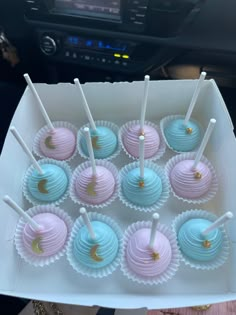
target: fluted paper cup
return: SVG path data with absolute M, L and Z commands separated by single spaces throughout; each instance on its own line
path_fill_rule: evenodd
M 116 148 L 112 154 L 104 158 L 100 158 L 96 156 L 96 148 L 94 148 L 94 151 L 95 159 L 104 160 L 111 160 L 118 156 L 121 150 L 121 146 L 118 139 L 118 134 L 119 128 L 116 124 L 112 123 L 113 122 L 98 120 L 100 121 L 95 121 L 95 125 L 98 126 L 100 126 L 108 128 L 111 130 L 112 130 L 116 137 L 117 143 Z M 85 154 L 82 147 L 81 142 L 84 137 L 84 128 L 86 127 L 91 128 L 90 124 L 88 123 L 87 123 L 79 129 L 78 133 L 77 142 L 77 149 L 79 153 L 83 158 L 88 159 L 89 159 L 89 156 Z
M 139 140 L 137 136 L 137 156 L 135 156 L 129 152 L 128 151 L 124 143 L 124 139 L 125 135 L 131 126 L 136 125 L 140 125 L 140 121 L 138 120 L 133 120 L 135 121 L 130 121 L 125 124 L 120 128 L 119 133 L 119 141 L 121 144 L 122 148 L 129 158 L 134 159 L 132 160 L 137 160 L 139 155 L 139 148 L 138 150 L 139 144 Z M 145 157 L 145 159 L 153 161 L 161 158 L 164 154 L 166 149 L 166 145 L 160 129 L 157 125 L 149 121 L 145 121 L 145 123 L 144 124 L 155 129 L 160 139 L 160 143 L 158 149 L 154 154 L 150 156 L 146 156 L 145 152 L 144 151 Z
M 121 255 L 121 251 L 122 243 L 121 245 L 122 237 L 122 232 L 120 228 L 112 218 L 105 216 L 99 213 L 93 212 L 88 212 L 88 214 L 90 221 L 100 221 L 110 226 L 115 233 L 117 237 L 119 244 L 118 250 L 117 254 L 115 258 L 111 263 L 106 266 L 97 269 L 86 266 L 76 259 L 73 253 L 73 248 L 74 240 L 80 229 L 84 226 L 84 222 L 82 216 L 77 219 L 73 227 L 67 250 L 67 258 L 70 264 L 75 271 L 83 275 L 95 278 L 102 278 L 107 276 L 114 272 L 120 264 Z
M 169 143 L 165 135 L 165 130 L 169 123 L 174 120 L 177 119 L 183 119 L 186 117 L 183 115 L 171 115 L 164 117 L 160 122 L 160 127 L 162 136 L 168 148 L 177 153 L 184 153 L 183 151 L 177 150 L 172 147 Z M 200 135 L 199 140 L 196 146 L 193 150 L 188 151 L 188 152 L 192 152 L 197 150 L 200 145 L 203 134 L 203 128 L 200 124 L 199 122 L 194 119 L 191 118 L 191 122 L 192 121 L 196 124 L 197 124 L 200 129 Z M 185 152 L 186 154 L 186 151 Z
M 218 268 L 223 265 L 226 261 L 229 255 L 229 240 L 225 230 L 223 226 L 222 226 L 218 228 L 221 230 L 223 237 L 223 244 L 221 249 L 217 256 L 214 260 L 206 262 L 196 261 L 192 259 L 187 256 L 180 250 L 181 254 L 181 258 L 183 262 L 193 268 L 201 270 L 212 270 Z M 173 222 L 172 225 L 173 230 L 176 234 L 176 238 L 177 240 L 178 233 L 181 226 L 187 221 L 191 219 L 194 219 L 199 218 L 208 220 L 213 222 L 218 218 L 215 214 L 208 212 L 204 210 L 199 210 L 195 209 L 193 210 L 188 210 L 183 212 L 176 217 Z
M 188 198 L 180 196 L 174 191 L 171 181 L 170 174 L 172 170 L 175 166 L 178 163 L 184 160 L 194 160 L 196 155 L 196 152 L 192 152 L 188 153 L 185 153 L 177 155 L 170 159 L 167 163 L 165 168 L 167 176 L 168 176 L 170 183 L 171 190 L 174 196 L 180 200 L 190 203 L 197 204 L 205 203 L 209 201 L 215 196 L 218 189 L 218 181 L 216 173 L 214 168 L 210 162 L 206 157 L 202 156 L 201 160 L 200 161 L 206 165 L 209 169 L 212 175 L 212 179 L 211 184 L 208 191 L 201 196 L 197 198 Z
M 113 192 L 111 196 L 106 200 L 100 203 L 95 203 L 96 195 L 94 196 L 91 195 L 90 198 L 91 202 L 87 202 L 81 199 L 78 195 L 76 191 L 76 183 L 77 179 L 84 170 L 91 167 L 91 162 L 87 161 L 78 166 L 74 171 L 72 175 L 70 189 L 70 196 L 74 203 L 77 203 L 83 205 L 87 207 L 98 208 L 102 208 L 107 206 L 111 203 L 116 199 L 118 195 L 119 185 L 118 171 L 115 165 L 108 161 L 104 160 L 95 160 L 96 165 L 105 167 L 107 169 L 112 173 L 115 183 L 114 191 Z M 97 186 L 93 186 L 93 191 L 95 191 Z
M 26 212 L 32 217 L 41 213 L 51 213 L 56 215 L 66 223 L 67 229 L 67 237 L 63 247 L 56 253 L 50 256 L 41 256 L 28 251 L 24 244 L 23 239 L 23 234 L 26 223 L 25 219 L 21 217 L 16 227 L 15 238 L 14 238 L 16 249 L 20 256 L 28 263 L 36 267 L 41 267 L 49 265 L 60 259 L 65 253 L 68 245 L 69 239 L 73 224 L 73 222 L 69 215 L 63 210 L 59 208 L 52 205 L 45 205 L 41 206 L 36 206 L 30 209 Z
M 179 267 L 179 263 L 180 255 L 177 244 L 176 239 L 175 233 L 168 226 L 158 223 L 157 228 L 158 231 L 166 236 L 170 243 L 172 257 L 170 262 L 166 269 L 159 275 L 150 277 L 146 276 L 142 276 L 133 271 L 130 267 L 127 262 L 126 256 L 126 252 L 129 241 L 133 234 L 137 231 L 144 228 L 150 228 L 151 230 L 152 225 L 152 221 L 140 221 L 135 223 L 134 223 L 128 227 L 124 234 L 122 249 L 122 253 L 121 268 L 123 274 L 131 280 L 139 283 L 145 285 L 159 285 L 173 278 Z
M 70 181 L 72 173 L 71 169 L 67 163 L 63 161 L 59 161 L 51 159 L 43 159 L 38 161 L 39 165 L 48 164 L 57 165 L 55 166 L 61 167 L 64 171 L 67 177 L 68 181 L 67 187 L 65 192 L 58 200 L 52 201 L 44 201 L 36 199 L 30 192 L 28 186 L 28 180 L 35 168 L 32 164 L 26 172 L 23 179 L 23 193 L 25 197 L 28 201 L 34 205 L 42 205 L 49 204 L 54 205 L 56 206 L 60 204 L 68 197 L 69 193 Z
M 76 147 L 77 129 L 75 126 L 68 122 L 64 121 L 56 121 L 52 123 L 55 128 L 66 128 L 70 130 L 74 134 L 75 138 L 74 150 L 70 156 L 66 158 L 62 158 L 62 153 L 58 153 L 56 148 L 52 149 L 48 157 L 42 151 L 40 147 L 40 141 L 45 134 L 47 132 L 50 130 L 48 126 L 47 125 L 41 128 L 37 133 L 34 139 L 33 146 L 33 152 L 38 156 L 41 158 L 50 158 L 61 161 L 61 160 L 69 162 L 70 161 L 76 156 L 77 152 Z M 65 148 L 65 153 L 66 151 L 66 146 Z
M 153 204 L 149 206 L 140 206 L 142 205 L 135 204 L 129 200 L 128 200 L 123 191 L 122 184 L 124 178 L 126 178 L 127 174 L 131 171 L 136 168 L 139 168 L 139 162 L 134 162 L 129 164 L 125 166 L 120 170 L 119 177 L 120 186 L 119 189 L 119 197 L 123 204 L 135 210 L 146 212 L 150 212 L 155 211 L 161 208 L 169 198 L 169 181 L 165 173 L 165 170 L 161 167 L 148 160 L 147 159 L 144 163 L 145 168 L 149 168 L 153 170 L 160 178 L 162 183 L 162 192 L 159 199 Z

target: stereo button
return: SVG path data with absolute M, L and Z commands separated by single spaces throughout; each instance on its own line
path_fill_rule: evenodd
M 133 13 L 135 12 L 129 12 L 128 16 L 127 17 L 128 20 L 131 21 L 135 21 L 136 19 L 136 14 L 138 14 L 138 12 Z
M 144 23 L 146 18 L 146 16 L 142 14 L 136 14 L 136 17 L 135 22 L 137 22 Z
M 139 25 L 144 25 L 144 22 L 140 21 L 137 21 L 137 20 L 133 22 L 134 24 Z
M 136 20 L 136 16 L 130 16 L 129 19 L 129 21 L 135 21 Z
M 50 56 L 54 55 L 57 51 L 57 45 L 55 40 L 51 37 L 47 35 L 45 35 L 41 38 L 40 43 L 40 48 L 43 53 L 48 56 Z
M 148 10 L 147 9 L 147 6 L 139 6 L 137 7 L 140 11 L 140 9 L 144 11 Z

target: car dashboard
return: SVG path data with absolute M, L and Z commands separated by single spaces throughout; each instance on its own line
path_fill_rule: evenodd
M 101 80 L 110 80 L 110 81 L 139 79 L 146 73 L 150 73 L 154 77 L 160 75 L 160 69 L 174 65 L 196 65 L 201 68 L 207 69 L 214 75 L 234 78 L 232 68 L 235 63 L 236 44 L 234 38 L 236 28 L 234 15 L 236 4 L 233 0 L 224 1 L 202 0 L 117 0 L 110 1 L 102 0 L 23 0 L 25 1 L 3 0 L 0 5 L 0 24 L 5 33 L 19 52 L 22 68 L 31 70 L 37 81 L 43 80 L 48 82 L 69 81 L 77 72 L 83 77 L 82 81 Z

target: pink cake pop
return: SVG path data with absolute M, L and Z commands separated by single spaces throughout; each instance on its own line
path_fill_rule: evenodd
M 115 185 L 115 181 L 113 175 L 106 167 L 96 165 L 96 175 L 93 175 L 92 167 L 90 167 L 81 172 L 80 176 L 76 179 L 76 188 L 75 188 L 79 198 L 86 203 L 96 204 L 100 204 L 104 202 L 109 199 L 114 192 Z
M 139 124 L 133 124 L 127 128 L 126 132 L 123 136 L 123 143 L 126 149 L 130 155 L 136 158 L 140 157 L 139 156 L 138 140 L 140 135 L 145 135 L 145 159 L 153 157 L 153 156 L 158 150 L 160 142 L 160 138 L 158 132 L 151 126 L 143 124 L 145 125 L 141 129 Z M 142 130 L 144 131 L 139 131 Z
M 121 133 L 120 137 L 124 148 L 132 158 L 139 158 L 139 136 L 144 134 L 145 138 L 145 159 L 151 159 L 155 157 L 160 149 L 161 141 L 159 134 L 155 127 L 150 123 L 145 122 L 145 118 L 147 102 L 148 94 L 149 80 L 150 78 L 147 74 L 145 77 L 145 81 L 144 96 L 142 104 L 141 115 L 140 121 L 129 122 L 121 128 Z
M 132 271 L 142 276 L 147 277 L 152 277 L 157 276 L 165 271 L 170 263 L 172 255 L 172 252 L 170 243 L 166 236 L 157 230 L 157 225 L 159 216 L 156 212 L 153 216 L 152 228 L 143 228 L 135 232 L 131 237 L 128 243 L 126 251 L 126 256 L 127 262 Z
M 23 236 L 23 241 L 25 246 L 29 252 L 33 252 L 37 255 L 45 256 L 49 256 L 53 255 L 59 251 L 64 246 L 67 236 L 67 229 L 66 225 L 59 217 L 54 214 L 50 213 L 42 213 L 34 216 L 32 219 L 42 227 L 38 232 L 34 230 L 28 222 L 25 226 Z
M 121 269 L 128 278 L 139 283 L 152 285 L 160 284 L 170 279 L 174 275 L 178 268 L 179 264 L 179 252 L 176 239 L 176 236 L 174 232 L 166 226 L 158 223 L 159 218 L 159 214 L 154 213 L 152 217 L 152 222 L 144 221 L 134 223 L 128 227 L 124 234 L 123 247 L 123 257 L 121 263 Z
M 39 147 L 40 155 L 58 160 L 66 160 L 72 157 L 75 151 L 76 147 L 76 137 L 74 131 L 68 128 L 63 126 L 59 126 L 55 127 L 52 123 L 46 111 L 36 90 L 28 74 L 24 74 L 24 77 L 28 85 L 38 104 L 42 114 L 47 124 L 46 129 L 45 127 L 38 132 L 40 132 Z M 36 139 L 37 141 L 37 134 Z
M 100 205 L 108 201 L 114 194 L 117 186 L 115 177 L 111 170 L 106 167 L 113 164 L 106 161 L 95 162 L 92 146 L 91 138 L 89 128 L 84 128 L 84 132 L 87 144 L 90 159 L 90 163 L 85 162 L 86 166 L 84 167 L 79 166 L 75 171 L 73 175 L 72 182 L 72 188 L 71 192 L 74 197 L 73 200 L 77 200 L 78 199 L 81 203 L 89 205 Z
M 51 206 L 40 206 L 33 208 L 37 214 L 31 216 L 18 205 L 7 195 L 3 199 L 6 204 L 7 204 L 21 216 L 27 222 L 21 223 L 17 226 L 16 236 L 20 231 L 21 237 L 16 239 L 16 243 L 18 251 L 27 261 L 37 265 L 38 263 L 42 263 L 44 258 L 51 257 L 58 253 L 63 249 L 68 238 L 69 230 L 72 225 L 71 219 L 65 214 L 62 215 L 63 210 Z M 63 216 L 67 219 L 65 221 L 59 216 Z M 41 209 L 45 207 L 45 210 Z M 55 213 L 61 213 L 58 215 Z
M 70 129 L 63 127 L 58 127 L 47 131 L 42 136 L 40 140 L 40 148 L 43 154 L 47 157 L 49 157 L 58 160 L 66 160 L 70 158 L 73 154 L 75 150 L 76 143 L 76 139 L 75 135 Z

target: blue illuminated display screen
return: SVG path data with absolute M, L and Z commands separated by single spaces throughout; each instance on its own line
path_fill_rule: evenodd
M 80 48 L 90 48 L 100 50 L 108 50 L 118 52 L 125 52 L 127 48 L 127 45 L 123 43 L 115 42 L 109 42 L 101 40 L 86 39 L 78 37 L 79 36 L 69 36 L 67 39 L 68 44 L 71 46 L 77 47 Z
M 79 38 L 75 36 L 69 36 L 68 39 L 68 43 L 72 45 L 77 46 L 79 45 Z
M 106 49 L 116 51 L 120 51 L 124 52 L 126 49 L 126 45 L 117 45 L 117 46 L 114 44 L 107 43 L 102 41 L 98 41 L 98 47 L 101 49 Z
M 113 19 L 118 20 L 120 19 L 121 1 L 122 0 L 54 0 L 55 6 L 54 10 L 58 11 L 63 14 L 82 15 L 88 16 L 99 17 L 106 19 Z

